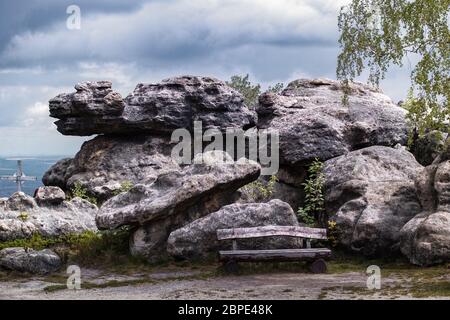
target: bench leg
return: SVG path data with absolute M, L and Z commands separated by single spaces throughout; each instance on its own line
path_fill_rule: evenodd
M 309 267 L 310 271 L 316 274 L 322 273 L 326 273 L 327 269 L 327 265 L 325 260 L 323 259 L 318 259 L 311 263 Z
M 237 261 L 233 260 L 230 260 L 224 263 L 224 268 L 227 273 L 238 273 L 239 269 L 239 266 Z

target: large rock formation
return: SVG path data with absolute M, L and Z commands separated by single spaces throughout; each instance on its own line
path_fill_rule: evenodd
M 111 89 L 112 85 L 110 81 L 85 82 L 75 85 L 76 93 L 61 94 L 50 101 L 50 116 L 60 119 L 55 123 L 60 132 L 66 135 L 87 136 L 97 134 L 161 133 L 170 134 L 177 128 L 193 129 L 193 121 L 202 121 L 204 129 L 248 128 L 255 125 L 256 115 L 245 106 L 243 96 L 220 80 L 208 77 L 183 76 L 164 80 L 157 84 L 138 84 L 134 92 L 124 99 L 116 92 Z
M 165 251 L 165 243 L 171 231 L 220 208 L 222 206 L 236 200 L 235 191 L 250 182 L 257 179 L 260 173 L 260 167 L 257 163 L 243 159 L 236 162 L 227 154 L 221 151 L 211 151 L 203 154 L 202 162 L 199 154 L 194 160 L 194 164 L 182 170 L 159 175 L 155 182 L 145 185 L 137 185 L 128 192 L 117 196 L 104 203 L 96 217 L 97 225 L 102 229 L 113 229 L 125 225 L 136 225 L 141 226 L 133 235 L 131 243 L 132 254 L 150 257 Z
M 297 226 L 298 222 L 297 218 L 292 209 L 288 204 L 279 200 L 273 200 L 267 203 L 231 204 L 203 218 L 196 220 L 185 226 L 172 232 L 169 237 L 167 249 L 170 255 L 175 257 L 188 259 L 193 258 L 204 257 L 210 253 L 215 252 L 220 249 L 230 248 L 230 243 L 218 243 L 216 231 L 220 229 L 244 227 L 252 227 L 269 225 L 292 226 Z M 256 249 L 297 248 L 301 246 L 298 239 L 282 237 L 275 237 L 275 239 L 261 239 L 239 242 L 239 248 L 243 249 L 247 248 Z
M 62 191 L 58 188 L 40 188 L 35 199 L 23 193 L 15 193 L 8 199 L 3 199 L 0 203 L 0 241 L 5 241 L 17 239 L 29 238 L 34 234 L 38 234 L 45 237 L 54 237 L 78 233 L 89 230 L 96 231 L 95 216 L 97 211 L 97 207 L 82 199 L 76 198 L 70 201 L 66 201 L 60 197 Z
M 127 183 L 132 185 L 139 184 L 148 184 L 155 181 L 158 175 L 181 169 L 171 157 L 172 145 L 169 138 L 157 136 L 139 135 L 134 136 L 99 136 L 85 143 L 74 159 L 64 159 L 60 161 L 47 171 L 43 178 L 44 185 L 58 186 L 66 190 L 72 189 L 76 183 L 82 184 L 89 194 L 103 201 L 120 192 L 123 184 Z
M 444 153 L 440 155 L 435 163 L 423 169 L 416 179 L 416 184 L 419 198 L 421 202 L 424 211 L 415 217 L 403 227 L 400 234 L 401 240 L 401 251 L 409 258 L 412 263 L 420 265 L 430 265 L 450 261 L 450 161 L 447 149 L 447 154 Z
M 331 218 L 336 221 L 340 233 L 340 243 L 350 249 L 367 255 L 391 253 L 398 251 L 399 233 L 400 229 L 417 214 L 421 211 L 421 205 L 416 193 L 414 179 L 423 167 L 417 163 L 413 155 L 405 150 L 379 146 L 373 146 L 349 153 L 345 155 L 326 161 L 323 171 L 325 175 L 325 201 L 328 213 L 335 213 Z
M 340 156 L 354 150 L 374 145 L 393 146 L 399 143 L 403 145 L 407 139 L 407 130 L 405 118 L 406 111 L 393 103 L 389 97 L 370 87 L 362 84 L 351 83 L 348 98 L 348 105 L 343 104 L 343 89 L 340 82 L 326 79 L 320 79 L 310 80 L 302 79 L 291 82 L 280 94 L 268 92 L 260 96 L 257 111 L 259 128 L 270 128 L 278 130 L 280 137 L 280 162 L 282 166 L 279 176 L 280 180 L 290 184 L 299 186 L 303 182 L 305 171 L 303 166 L 309 164 L 313 159 L 317 158 L 323 161 Z
M 13 248 L 7 248 L 0 251 L 0 267 L 11 270 L 22 272 L 27 272 L 35 274 L 46 274 L 57 271 L 61 266 L 62 262 L 59 256 L 51 250 L 46 249 L 38 251 L 28 248 L 15 247 Z

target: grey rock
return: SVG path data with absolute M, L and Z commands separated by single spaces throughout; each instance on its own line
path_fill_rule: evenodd
M 168 173 L 159 175 L 156 181 L 147 185 L 141 184 L 137 185 L 128 192 L 117 196 L 104 203 L 97 215 L 97 225 L 102 229 L 113 229 L 125 225 L 142 224 L 170 216 L 186 209 L 202 199 L 215 193 L 235 191 L 244 185 L 258 178 L 260 171 L 260 166 L 255 162 L 244 159 L 233 161 L 225 152 L 219 151 L 205 152 L 205 162 L 199 164 L 194 158 L 194 164 L 182 170 L 173 171 Z M 226 162 L 214 160 L 225 155 Z M 216 154 L 217 158 L 209 155 Z
M 22 272 L 27 272 L 35 274 L 48 274 L 57 271 L 60 269 L 62 262 L 59 256 L 51 250 L 47 249 L 39 251 L 27 248 L 16 247 L 14 248 L 7 248 L 0 251 L 0 267 L 11 270 Z
M 66 196 L 64 192 L 61 188 L 53 186 L 48 186 L 44 187 L 40 187 L 36 190 L 35 197 L 36 202 L 41 206 L 50 205 L 58 205 L 62 203 L 66 198 Z
M 205 257 L 210 253 L 215 252 L 220 249 L 230 249 L 230 243 L 219 243 L 216 233 L 217 229 L 231 228 L 236 227 L 252 227 L 269 225 L 292 226 L 298 226 L 297 218 L 292 209 L 287 203 L 279 200 L 272 200 L 270 202 L 264 203 L 233 204 L 226 206 L 219 210 L 193 222 L 171 233 L 168 240 L 167 249 L 169 254 L 177 258 L 184 258 L 188 259 L 192 258 Z M 239 241 L 238 245 L 240 249 L 250 248 L 257 249 L 297 248 L 302 245 L 297 239 L 278 237 L 270 239 L 256 239 Z
M 71 176 L 76 169 L 72 166 L 73 162 L 73 158 L 65 158 L 57 162 L 49 169 L 44 174 L 42 181 L 46 186 L 55 186 L 59 187 L 64 190 L 67 190 L 67 181 Z
M 347 106 L 342 103 L 343 92 L 340 82 L 326 79 L 317 79 L 311 80 L 301 79 L 292 82 L 279 94 L 269 92 L 261 95 L 257 109 L 258 117 L 258 127 L 277 129 L 280 134 L 280 161 L 282 165 L 295 166 L 306 164 L 316 158 L 324 161 L 344 154 L 350 151 L 374 145 L 393 146 L 398 143 L 405 144 L 407 139 L 407 128 L 405 118 L 406 111 L 393 103 L 390 98 L 370 87 L 362 84 L 352 83 Z
M 419 198 L 420 198 L 424 212 L 416 216 L 403 227 L 400 234 L 400 248 L 403 254 L 405 254 L 413 264 L 426 266 L 450 261 L 450 160 L 445 160 L 440 163 L 433 164 L 423 169 L 416 179 L 416 184 Z M 443 156 L 439 159 L 446 159 Z
M 34 234 L 38 234 L 45 237 L 54 237 L 71 234 L 80 233 L 87 231 L 97 231 L 95 220 L 95 215 L 97 211 L 97 207 L 84 200 L 77 198 L 70 201 L 64 201 L 57 205 L 39 207 L 35 205 L 31 207 L 26 205 L 30 203 L 35 203 L 33 198 L 24 194 L 19 194 L 15 193 L 6 202 L 5 206 L 0 208 L 0 241 L 7 241 L 17 239 L 30 238 Z M 21 203 L 17 199 L 22 198 Z
M 405 254 L 413 264 L 425 266 L 442 263 L 450 262 L 450 212 L 446 211 L 432 212 L 434 213 L 425 212 L 418 215 L 408 222 L 401 230 L 400 234 L 401 244 L 400 248 L 403 254 Z
M 399 231 L 406 223 L 422 210 L 416 191 L 414 179 L 423 168 L 408 151 L 380 146 L 374 146 L 351 152 L 325 162 L 323 171 L 325 175 L 325 203 L 327 210 L 331 215 L 331 219 L 336 221 L 340 234 L 340 242 L 345 248 L 367 255 L 388 254 L 398 252 Z
M 22 192 L 16 192 L 9 198 L 4 202 L 4 210 L 13 210 L 18 211 L 22 210 L 34 209 L 38 207 L 37 203 L 36 203 L 35 199 Z
M 247 185 L 240 189 L 241 196 L 238 202 L 241 203 L 245 203 L 266 202 L 271 200 L 278 199 L 287 203 L 296 211 L 301 206 L 304 199 L 304 192 L 302 186 L 293 186 L 283 182 L 284 181 L 270 181 L 271 177 L 265 176 L 260 176 L 258 180 Z
M 450 212 L 450 160 L 446 160 L 439 164 L 436 170 L 434 181 L 434 187 L 436 191 L 437 195 L 437 211 L 445 211 Z
M 171 159 L 171 151 L 173 146 L 168 138 L 144 135 L 134 136 L 99 136 L 83 144 L 82 148 L 76 155 L 74 159 L 65 159 L 57 163 L 46 172 L 43 178 L 43 184 L 48 185 L 58 186 L 65 190 L 71 190 L 77 182 L 84 187 L 90 195 L 95 197 L 101 201 L 107 200 L 121 191 L 122 186 L 125 182 L 132 185 L 139 184 L 149 184 L 155 181 L 158 175 L 180 169 L 179 165 Z
M 123 100 L 119 94 L 111 90 L 111 82 L 105 81 L 80 83 L 75 87 L 78 92 L 59 95 L 50 101 L 50 116 L 60 119 L 55 123 L 59 131 L 66 135 L 75 135 L 86 136 L 94 134 L 129 134 L 139 132 L 171 134 L 174 129 L 180 128 L 193 129 L 193 121 L 202 121 L 204 129 L 216 128 L 222 130 L 228 128 L 247 128 L 255 125 L 257 115 L 246 107 L 242 95 L 228 86 L 220 80 L 208 77 L 183 76 L 164 80 L 156 84 L 138 84 L 133 92 Z
M 130 240 L 130 250 L 133 255 L 143 256 L 149 259 L 158 258 L 165 254 L 166 242 L 170 232 L 184 225 L 237 200 L 239 195 L 236 191 L 244 185 L 258 178 L 261 168 L 257 163 L 243 159 L 235 162 L 227 153 L 220 151 L 214 151 L 203 154 L 203 162 L 199 162 L 199 154 L 194 160 L 194 164 L 183 169 L 159 175 L 156 181 L 147 185 L 139 184 L 126 193 L 121 194 L 105 202 L 96 217 L 97 225 L 100 229 L 113 229 L 125 225 L 132 225 L 137 227 Z

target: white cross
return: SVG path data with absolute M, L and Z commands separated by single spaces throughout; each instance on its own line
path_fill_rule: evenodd
M 21 192 L 22 190 L 22 183 L 25 181 L 36 181 L 38 177 L 31 176 L 27 176 L 23 173 L 22 164 L 22 160 L 17 160 L 17 170 L 15 174 L 11 176 L 0 176 L 0 180 L 4 180 L 15 181 L 17 186 L 17 192 Z

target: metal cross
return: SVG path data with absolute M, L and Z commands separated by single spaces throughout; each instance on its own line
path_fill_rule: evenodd
M 15 181 L 17 186 L 17 192 L 21 192 L 22 190 L 22 183 L 25 181 L 36 181 L 38 177 L 31 176 L 27 176 L 23 173 L 22 164 L 22 160 L 17 160 L 17 170 L 15 174 L 11 176 L 0 176 L 0 180 L 4 180 Z

